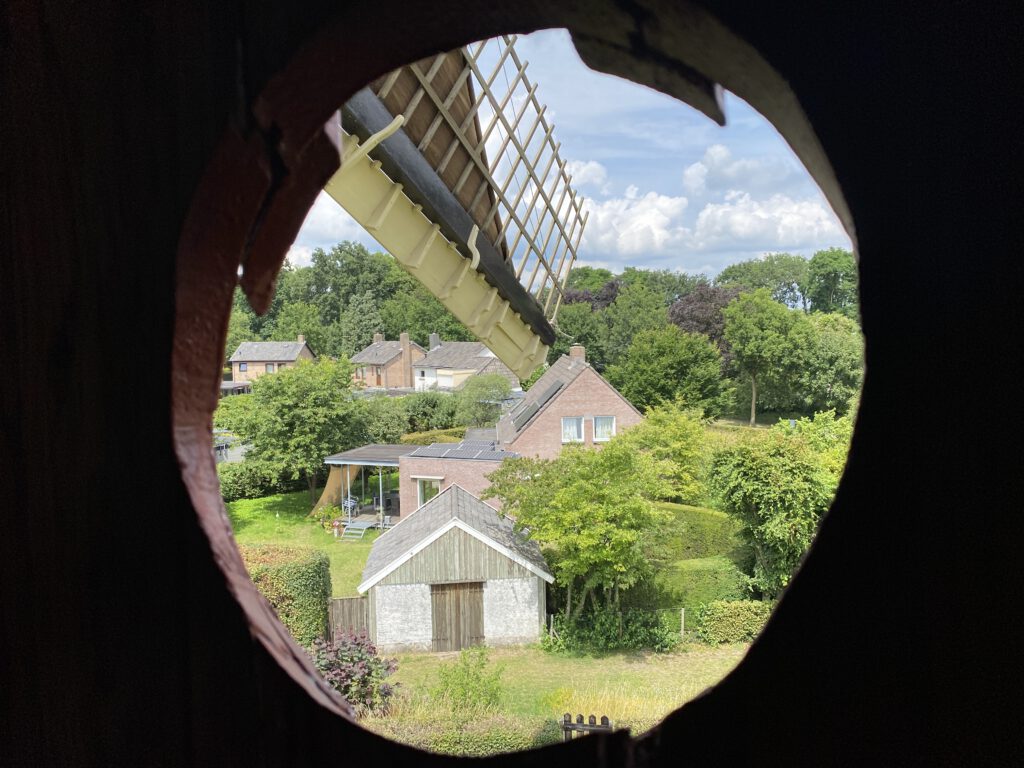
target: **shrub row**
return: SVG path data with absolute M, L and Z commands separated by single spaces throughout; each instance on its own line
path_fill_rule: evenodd
M 331 583 L 328 557 L 324 552 L 305 548 L 267 545 L 254 546 L 239 546 L 242 556 L 253 582 L 274 608 L 283 624 L 301 645 L 308 646 L 315 640 L 326 635 L 328 624 L 328 605 L 331 593 Z
M 628 609 L 622 611 L 604 608 L 584 615 L 575 620 L 567 620 L 561 613 L 554 617 L 556 636 L 552 637 L 546 634 L 542 638 L 542 647 L 551 652 L 573 652 L 650 649 L 659 652 L 667 652 L 673 649 L 680 640 L 678 615 L 672 612 Z
M 438 429 L 419 432 L 412 432 L 402 436 L 399 443 L 413 445 L 429 445 L 433 443 L 444 442 L 460 442 L 466 434 L 466 427 L 455 427 L 448 429 Z
M 724 643 L 749 642 L 757 636 L 764 626 L 773 608 L 773 603 L 764 601 L 736 600 L 734 601 L 715 601 L 703 606 L 698 615 L 696 629 L 697 636 L 703 641 L 713 645 Z
M 721 555 L 734 557 L 743 545 L 740 536 L 740 524 L 733 518 L 721 511 L 688 505 L 665 504 L 660 506 L 673 513 L 674 517 L 666 543 L 678 559 L 696 559 Z
M 222 498 L 227 502 L 243 499 L 260 498 L 268 495 L 296 490 L 302 486 L 302 481 L 288 478 L 282 466 L 269 462 L 252 459 L 248 459 L 241 462 L 223 462 L 217 465 L 217 471 L 220 482 Z

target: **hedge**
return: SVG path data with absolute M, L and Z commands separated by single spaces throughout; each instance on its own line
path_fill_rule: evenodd
M 724 643 L 747 642 L 752 640 L 760 633 L 771 613 L 774 606 L 772 602 L 745 600 L 715 601 L 702 607 L 697 618 L 696 633 L 701 640 L 713 645 Z
M 303 481 L 297 481 L 286 477 L 283 468 L 270 462 L 248 459 L 241 462 L 222 462 L 216 466 L 223 498 L 227 503 L 241 499 L 259 498 L 270 495 L 295 490 L 304 485 Z
M 308 646 L 316 639 L 326 636 L 328 625 L 328 605 L 331 594 L 331 584 L 328 555 L 321 551 L 297 547 L 262 545 L 240 547 L 241 553 L 253 582 L 274 608 L 283 624 L 301 645 Z
M 674 518 L 668 543 L 680 559 L 694 559 L 723 555 L 735 558 L 739 555 L 743 545 L 739 535 L 740 525 L 735 519 L 721 511 L 700 507 L 676 504 L 660 504 L 659 506 L 673 514 Z
M 559 742 L 563 738 L 560 724 L 554 718 L 527 717 L 502 714 L 486 714 L 475 718 L 445 717 L 439 713 L 437 717 L 428 719 L 395 717 L 389 718 L 374 718 L 363 723 L 379 734 L 426 751 L 457 756 L 479 757 L 525 750 Z
M 429 445 L 433 443 L 444 442 L 458 443 L 464 438 L 466 431 L 466 427 L 454 427 L 456 428 L 431 430 L 419 432 L 414 432 L 404 435 L 400 438 L 399 442 L 403 444 L 416 445 Z

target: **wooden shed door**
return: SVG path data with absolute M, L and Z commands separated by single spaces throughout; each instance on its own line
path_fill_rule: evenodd
M 479 582 L 431 585 L 432 616 L 432 651 L 452 651 L 483 644 L 484 640 L 483 607 L 483 584 Z

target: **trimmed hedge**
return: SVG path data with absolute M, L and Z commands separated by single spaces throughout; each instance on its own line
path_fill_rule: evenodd
M 402 436 L 399 441 L 401 444 L 418 445 L 429 445 L 433 443 L 446 442 L 458 443 L 464 438 L 466 431 L 466 427 L 456 427 L 448 429 L 440 429 L 418 432 L 412 432 Z
M 723 556 L 678 561 L 669 565 L 661 575 L 662 581 L 672 589 L 674 603 L 685 607 L 689 615 L 693 615 L 700 606 L 715 601 L 740 599 L 749 596 L 746 586 L 748 578 L 731 560 Z
M 270 495 L 295 490 L 305 484 L 301 481 L 297 481 L 286 477 L 283 468 L 274 463 L 252 459 L 248 459 L 241 462 L 222 462 L 216 466 L 221 489 L 221 495 L 226 503 L 242 499 L 259 498 Z
M 253 582 L 274 608 L 283 624 L 300 644 L 308 647 L 315 639 L 325 637 L 328 627 L 328 605 L 331 594 L 331 582 L 328 556 L 324 552 L 305 548 L 267 545 L 243 546 L 239 548 Z
M 440 715 L 432 719 L 390 718 L 376 718 L 362 722 L 376 732 L 408 745 L 432 752 L 458 756 L 481 757 L 530 749 L 559 742 L 562 738 L 561 726 L 554 718 L 522 717 L 500 714 L 487 714 L 474 718 L 447 718 Z
M 747 642 L 752 640 L 760 633 L 769 617 L 774 606 L 772 602 L 745 600 L 715 601 L 701 608 L 697 621 L 696 633 L 701 640 L 713 645 L 724 643 Z
M 695 559 L 723 555 L 735 558 L 743 546 L 740 534 L 741 526 L 736 520 L 725 513 L 717 510 L 695 506 L 675 504 L 660 504 L 659 506 L 674 515 L 674 520 L 669 529 L 668 544 L 679 559 Z

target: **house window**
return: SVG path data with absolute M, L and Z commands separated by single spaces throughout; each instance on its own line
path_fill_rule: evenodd
M 583 417 L 562 417 L 562 443 L 583 442 Z
M 246 372 L 247 370 L 247 364 L 246 362 L 243 362 L 239 363 L 239 371 L 242 372 Z
M 438 495 L 440 491 L 441 478 L 417 478 L 417 507 L 421 506 L 431 499 Z
M 615 416 L 594 416 L 594 442 L 601 442 L 610 440 L 615 434 Z
M 274 364 L 272 363 L 267 363 L 265 366 L 265 372 L 270 373 L 274 372 Z

